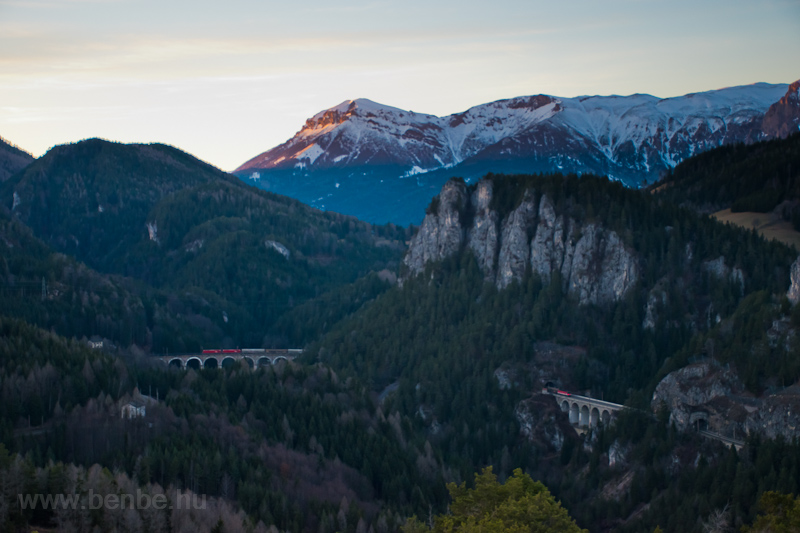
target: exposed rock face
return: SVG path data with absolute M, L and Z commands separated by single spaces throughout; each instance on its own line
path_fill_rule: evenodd
M 662 278 L 648 294 L 648 298 L 645 308 L 645 317 L 642 326 L 645 329 L 654 329 L 658 318 L 658 313 L 659 309 L 667 304 L 667 294 L 665 291 L 666 278 Z
M 800 389 L 795 385 L 776 394 L 765 397 L 758 409 L 749 414 L 745 430 L 757 432 L 769 438 L 776 438 L 780 436 L 790 439 L 800 437 Z
M 622 467 L 626 466 L 628 461 L 628 455 L 630 452 L 630 444 L 622 444 L 616 439 L 609 448 L 608 457 L 608 466 L 611 467 L 615 466 Z
M 440 193 L 436 212 L 426 215 L 420 229 L 412 239 L 409 250 L 404 259 L 404 263 L 412 273 L 418 273 L 422 271 L 426 263 L 441 260 L 459 251 L 464 241 L 465 232 L 462 223 L 462 213 L 467 201 L 467 193 L 464 181 L 450 180 L 443 187 Z
M 268 249 L 272 249 L 276 251 L 282 255 L 288 260 L 292 254 L 287 247 L 282 244 L 276 241 L 272 240 L 266 240 L 264 244 Z
M 744 292 L 744 273 L 739 267 L 730 268 L 726 265 L 724 255 L 717 258 L 717 259 L 703 262 L 702 268 L 719 279 L 726 279 L 739 285 L 741 291 Z
M 517 404 L 515 411 L 515 416 L 520 425 L 520 432 L 531 443 L 539 442 L 552 449 L 560 451 L 563 446 L 565 435 L 562 425 L 564 422 L 563 417 L 559 415 L 557 408 L 550 403 L 549 398 L 537 396 L 524 400 Z
M 788 89 L 786 94 L 777 102 L 771 105 L 764 117 L 762 123 L 762 135 L 767 138 L 776 137 L 784 137 L 800 131 L 800 79 L 791 84 Z
M 574 251 L 570 253 L 571 245 L 567 250 L 562 268 L 562 276 L 567 286 L 567 292 L 577 294 L 581 304 L 598 304 L 620 300 L 626 292 L 638 279 L 638 268 L 635 258 L 625 247 L 618 235 L 612 231 L 607 231 L 591 223 L 583 229 L 583 234 L 574 246 Z
M 526 191 L 522 202 L 508 217 L 503 223 L 502 234 L 502 243 L 499 256 L 497 282 L 498 288 L 505 288 L 515 279 L 521 279 L 527 267 L 530 247 L 528 232 L 535 222 L 536 208 L 531 191 Z
M 157 224 L 156 222 L 147 222 L 146 225 L 148 232 L 150 240 L 159 243 L 157 231 L 158 231 Z
M 669 374 L 659 383 L 654 392 L 651 404 L 657 410 L 663 402 L 670 411 L 670 422 L 674 423 L 679 430 L 690 429 L 694 413 L 706 413 L 704 418 L 712 429 L 719 430 L 727 424 L 727 413 L 734 403 L 730 396 L 740 393 L 744 389 L 738 378 L 734 373 L 711 362 L 704 362 L 690 365 Z
M 561 217 L 557 217 L 552 202 L 547 196 L 543 195 L 540 201 L 539 210 L 539 223 L 531 247 L 531 261 L 532 271 L 539 274 L 546 283 L 550 281 L 552 271 L 560 271 L 563 263 L 565 247 L 564 239 L 569 233 L 569 221 L 566 221 L 567 231 L 565 231 L 565 220 Z
M 790 287 L 787 293 L 787 297 L 792 304 L 797 304 L 800 299 L 800 256 L 792 265 L 790 277 L 791 281 Z
M 800 437 L 800 387 L 796 385 L 782 390 L 777 393 L 756 398 L 743 392 L 744 388 L 735 373 L 713 362 L 705 362 L 687 366 L 666 376 L 657 387 L 652 400 L 652 408 L 657 410 L 663 401 L 670 410 L 670 420 L 681 430 L 691 429 L 696 422 L 707 424 L 707 429 L 726 436 L 742 438 L 749 433 L 757 433 L 770 438 L 781 436 L 788 439 Z
M 493 187 L 491 180 L 481 180 L 471 197 L 471 204 L 475 211 L 472 225 L 467 232 L 467 244 L 475 255 L 487 281 L 493 281 L 495 277 L 495 259 L 497 255 L 498 235 L 498 217 L 496 212 L 490 209 Z
M 581 304 L 602 304 L 620 300 L 639 278 L 638 260 L 616 233 L 593 223 L 580 228 L 572 218 L 557 214 L 552 201 L 544 194 L 538 200 L 534 191 L 526 191 L 520 204 L 498 225 L 499 215 L 490 208 L 493 191 L 490 179 L 480 182 L 465 208 L 466 190 L 462 182 L 450 180 L 443 188 L 439 198 L 437 212 L 428 214 L 412 241 L 404 262 L 408 266 L 410 275 L 422 272 L 427 261 L 437 261 L 459 251 L 465 235 L 468 248 L 474 253 L 487 281 L 494 282 L 501 290 L 515 280 L 521 280 L 529 266 L 546 284 L 551 281 L 553 272 L 560 272 L 564 291 L 576 296 Z M 469 228 L 462 227 L 465 209 L 474 212 Z

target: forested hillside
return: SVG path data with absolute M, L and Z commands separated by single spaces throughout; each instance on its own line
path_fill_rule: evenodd
M 649 532 L 660 522 L 674 531 L 701 530 L 701 519 L 728 497 L 715 493 L 715 488 L 704 484 L 690 500 L 682 497 L 668 474 L 676 467 L 692 480 L 741 462 L 710 452 L 707 472 L 684 461 L 697 455 L 699 444 L 670 430 L 667 419 L 619 422 L 609 435 L 593 434 L 586 452 L 546 409 L 549 401 L 537 395 L 544 383 L 649 410 L 652 392 L 663 376 L 697 358 L 712 356 L 732 365 L 752 393 L 759 394 L 777 378 L 789 385 L 800 377 L 795 343 L 768 340 L 770 325 L 790 313 L 785 297 L 794 252 L 782 245 L 765 241 L 752 232 L 725 225 L 671 203 L 591 176 L 489 176 L 494 186 L 490 207 L 497 214 L 498 234 L 510 235 L 511 221 L 527 198 L 549 197 L 560 220 L 573 221 L 573 244 L 591 224 L 616 233 L 636 259 L 640 274 L 617 302 L 584 305 L 555 270 L 547 282 L 528 265 L 522 278 L 503 288 L 486 281 L 487 263 L 471 250 L 469 237 L 477 216 L 461 196 L 449 206 L 444 198 L 435 199 L 427 213 L 435 222 L 424 222 L 419 231 L 435 231 L 441 247 L 447 247 L 445 233 L 460 224 L 468 236 L 457 251 L 435 262 L 339 325 L 309 350 L 338 372 L 361 380 L 384 398 L 384 408 L 414 421 L 446 463 L 457 467 L 464 479 L 481 465 L 494 464 L 501 476 L 510 475 L 513 466 L 523 466 L 545 481 L 579 518 L 579 524 L 597 531 L 610 527 Z M 756 492 L 772 485 L 738 486 L 734 524 L 754 515 Z M 628 479 L 607 461 L 624 449 Z M 622 525 L 642 503 L 651 503 L 652 512 Z M 741 474 L 757 480 L 754 462 L 742 462 Z M 610 507 L 603 503 L 616 483 L 621 486 Z M 591 474 L 572 478 L 588 460 Z M 664 504 L 681 507 L 680 517 L 671 516 Z M 709 354 L 708 338 L 715 338 L 717 351 Z M 596 504 L 573 508 L 578 501 Z M 792 480 L 781 488 L 795 490 Z M 475 186 L 466 193 L 474 198 Z
M 139 317 L 129 333 L 108 333 L 107 328 L 73 327 L 59 329 L 64 335 L 102 335 L 128 346 L 132 342 L 157 352 L 197 350 L 202 346 L 249 346 L 303 344 L 310 339 L 287 329 L 275 329 L 276 321 L 295 306 L 309 302 L 372 271 L 395 268 L 404 247 L 405 230 L 392 226 L 374 227 L 350 217 L 321 212 L 284 197 L 260 191 L 176 149 L 161 145 L 123 145 L 95 139 L 57 147 L 0 186 L 0 192 L 14 220 L 25 223 L 45 244 L 103 274 L 138 279 L 141 290 L 171 295 L 171 313 L 183 316 L 189 329 L 206 330 L 204 335 L 185 335 L 185 328 L 172 328 L 145 340 L 144 333 L 160 315 L 151 304 L 147 308 L 146 326 Z M 16 248 L 14 283 L 40 284 L 42 276 L 52 282 L 62 275 L 37 259 L 23 259 L 29 248 Z M 326 299 L 328 321 L 352 310 L 350 301 Z M 35 322 L 50 327 L 54 319 L 40 316 Z
M 686 205 L 702 212 L 712 212 L 727 208 L 738 211 L 770 212 L 785 201 L 785 217 L 795 217 L 800 199 L 800 134 L 795 134 L 785 139 L 779 139 L 747 145 L 741 144 L 730 145 L 711 150 L 682 162 L 658 183 L 649 188 L 652 193 L 678 204 Z
M 430 205 L 421 228 L 377 227 L 252 189 L 174 149 L 91 142 L 59 148 L 0 186 L 6 206 L 0 212 L 0 399 L 0 476 L 0 529 L 27 527 L 132 531 L 293 531 L 375 533 L 479 522 L 459 510 L 474 478 L 488 498 L 510 496 L 503 509 L 528 513 L 535 500 L 567 526 L 572 522 L 551 500 L 558 499 L 579 527 L 594 532 L 706 531 L 716 526 L 736 529 L 755 522 L 762 492 L 797 493 L 800 489 L 800 455 L 796 427 L 800 308 L 786 299 L 796 252 L 747 230 L 724 225 L 662 193 L 643 193 L 594 176 L 488 176 L 475 185 L 452 179 Z M 87 493 L 89 489 L 105 494 L 144 492 L 174 498 L 180 490 L 208 497 L 214 505 L 201 512 L 67 513 L 20 509 L 16 494 Z M 172 370 L 148 355 L 221 346 L 288 346 L 307 346 L 299 360 L 255 371 L 244 368 Z M 547 385 L 628 405 L 611 424 L 578 433 L 554 400 L 540 391 Z M 745 447 L 737 453 L 692 431 L 678 410 L 703 411 L 713 430 L 750 430 Z M 147 406 L 145 418 L 122 419 L 121 409 L 130 399 Z M 92 351 L 80 339 L 94 334 L 112 342 Z M 695 382 L 677 380 L 675 371 L 696 372 L 711 368 Z M 120 184 L 115 203 L 108 202 L 113 180 Z M 491 464 L 496 479 L 475 474 Z M 516 469 L 547 485 L 544 491 Z
M 216 345 L 224 338 L 234 336 L 233 324 L 224 322 L 221 312 L 224 308 L 234 317 L 245 314 L 208 291 L 171 292 L 155 289 L 133 279 L 99 273 L 70 257 L 56 253 L 32 234 L 31 230 L 10 216 L 6 210 L 0 209 L 0 299 L 4 316 L 16 317 L 68 337 L 85 338 L 96 336 L 107 339 L 122 349 L 132 345 L 157 352 L 168 350 L 181 351 L 206 345 Z
M 253 372 L 246 368 L 180 373 L 134 361 L 129 355 L 119 360 L 18 321 L 0 318 L 0 396 L 5 407 L 0 415 L 0 470 L 15 483 L 3 486 L 0 527 L 31 521 L 45 526 L 53 514 L 21 510 L 13 490 L 33 494 L 39 481 L 33 468 L 47 466 L 54 483 L 43 488 L 56 495 L 60 484 L 76 483 L 74 470 L 60 463 L 90 466 L 99 463 L 126 479 L 116 491 L 131 491 L 147 485 L 149 492 L 186 490 L 224 500 L 232 515 L 243 508 L 252 527 L 259 521 L 292 531 L 333 531 L 343 528 L 353 532 L 360 521 L 396 528 L 406 514 L 442 497 L 443 481 L 431 485 L 415 465 L 421 446 L 399 419 L 385 418 L 361 387 L 341 382 L 328 368 L 287 366 Z M 151 396 L 137 396 L 147 404 L 147 419 L 120 419 L 120 405 L 139 394 L 135 384 Z M 107 517 L 67 517 L 103 527 Z M 26 456 L 24 460 L 5 457 L 6 450 Z M 195 531 L 208 531 L 214 523 L 200 525 Z M 52 461 L 58 462 L 59 475 L 54 472 Z M 169 531 L 166 526 L 147 531 Z
M 9 143 L 0 136 L 0 183 L 24 168 L 32 162 L 34 158 L 30 154 L 19 148 Z
M 765 242 L 754 233 L 727 226 L 689 211 L 599 178 L 567 176 L 492 176 L 494 194 L 491 204 L 502 221 L 519 206 L 528 190 L 551 199 L 559 216 L 571 218 L 577 225 L 572 239 L 577 239 L 582 228 L 594 224 L 615 232 L 636 256 L 641 274 L 617 303 L 581 307 L 576 297 L 566 292 L 559 271 L 548 284 L 528 269 L 522 279 L 504 291 L 486 282 L 472 252 L 465 247 L 441 262 L 428 264 L 425 274 L 408 279 L 402 287 L 387 293 L 325 338 L 318 347 L 321 359 L 338 368 L 348 368 L 379 388 L 399 379 L 409 379 L 408 387 L 434 379 L 451 381 L 452 388 L 437 382 L 430 387 L 431 394 L 444 396 L 435 403 L 448 410 L 454 398 L 446 392 L 462 383 L 461 379 L 482 367 L 484 388 L 492 381 L 491 373 L 506 359 L 526 361 L 535 354 L 535 342 L 549 341 L 586 347 L 585 364 L 601 365 L 602 370 L 585 373 L 578 386 L 622 403 L 627 400 L 630 391 L 656 385 L 653 380 L 664 361 L 687 343 L 694 333 L 707 330 L 720 318 L 730 316 L 744 296 L 759 291 L 780 294 L 789 289 L 789 268 L 796 256 L 781 244 Z

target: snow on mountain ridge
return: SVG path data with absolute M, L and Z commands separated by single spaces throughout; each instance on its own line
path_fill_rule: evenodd
M 395 165 L 417 173 L 454 166 L 480 153 L 493 153 L 494 157 L 523 156 L 527 153 L 554 153 L 549 143 L 566 142 L 595 151 L 607 164 L 650 172 L 675 165 L 688 155 L 742 137 L 743 131 L 764 115 L 768 108 L 785 94 L 788 86 L 760 83 L 663 99 L 645 93 L 626 96 L 587 96 L 564 98 L 542 95 L 512 98 L 475 106 L 463 112 L 443 117 L 403 110 L 364 99 L 349 100 L 314 115 L 293 138 L 245 163 L 238 170 L 300 167 L 305 169 L 366 165 Z M 560 159 L 576 161 L 574 154 L 558 153 Z

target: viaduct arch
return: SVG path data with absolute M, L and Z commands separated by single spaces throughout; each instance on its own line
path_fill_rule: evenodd
M 211 369 L 228 368 L 244 361 L 251 370 L 269 367 L 277 364 L 281 361 L 292 361 L 302 353 L 302 349 L 286 349 L 282 350 L 260 349 L 243 350 L 239 351 L 212 353 L 201 353 L 179 354 L 164 356 L 153 356 L 170 367 L 181 369 Z
M 545 387 L 542 392 L 546 394 L 554 396 L 563 413 L 568 413 L 570 423 L 579 427 L 588 427 L 592 428 L 601 425 L 608 425 L 616 412 L 625 408 L 623 405 L 574 394 L 564 391 L 555 389 L 550 387 Z

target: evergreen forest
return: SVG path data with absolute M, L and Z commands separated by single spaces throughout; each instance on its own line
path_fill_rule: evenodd
M 728 207 L 796 216 L 795 177 L 800 166 L 799 135 L 784 140 L 719 148 L 689 159 L 649 190 L 632 190 L 597 175 L 487 175 L 494 192 L 490 206 L 502 225 L 529 193 L 550 198 L 557 217 L 614 232 L 638 263 L 638 275 L 615 302 L 583 305 L 555 270 L 548 281 L 531 269 L 502 290 L 489 280 L 466 245 L 414 275 L 400 265 L 416 228 L 372 225 L 251 187 L 176 149 L 161 145 L 122 145 L 94 139 L 55 148 L 0 185 L 0 531 L 234 532 L 551 531 L 629 532 L 790 531 L 797 522 L 800 487 L 800 444 L 791 413 L 800 397 L 800 308 L 790 299 L 798 250 L 711 218 L 708 212 Z M 750 427 L 736 449 L 686 426 L 666 402 L 654 401 L 677 374 L 706 365 L 729 381 L 679 382 L 678 390 L 707 394 L 729 387 L 701 405 L 713 423 L 723 400 L 743 406 L 725 412 L 733 427 Z M 226 368 L 174 369 L 153 356 L 226 348 L 303 348 L 302 357 L 261 369 L 237 364 Z M 25 504 L 37 495 L 72 495 L 89 502 L 93 494 L 161 498 L 173 506 L 186 494 L 205 503 L 194 508 L 47 508 Z M 624 405 L 609 424 L 577 430 L 551 395 L 541 393 L 547 386 Z M 132 401 L 147 406 L 144 418 L 122 418 L 120 408 Z M 754 408 L 790 414 L 755 419 Z M 426 212 L 433 218 L 441 209 L 437 197 Z

